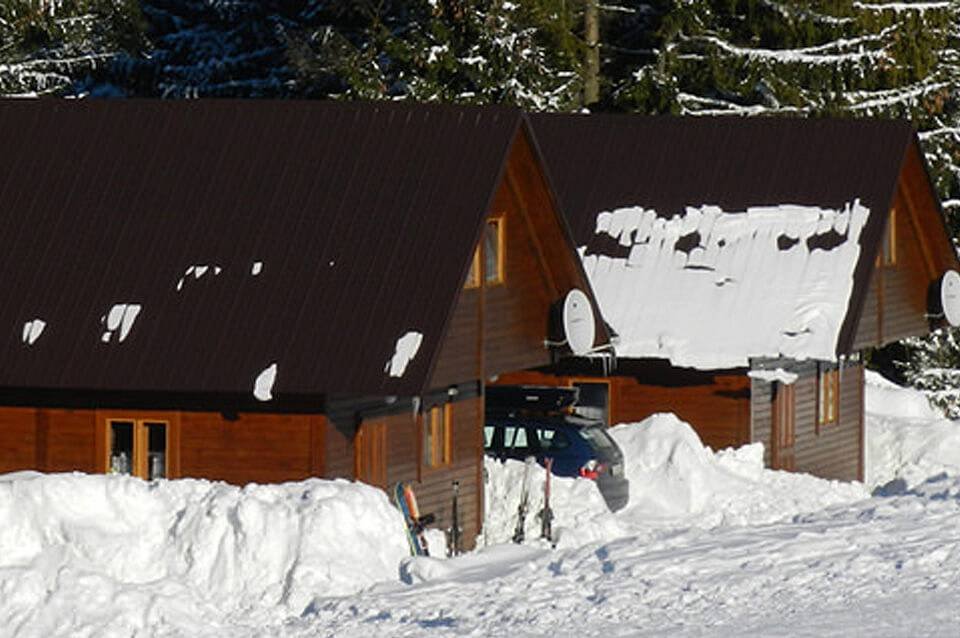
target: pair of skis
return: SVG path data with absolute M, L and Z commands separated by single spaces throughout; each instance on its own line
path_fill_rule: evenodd
M 524 543 L 525 535 L 526 518 L 529 510 L 529 502 L 530 486 L 535 458 L 531 456 L 526 458 L 521 489 L 521 496 L 518 511 L 518 518 L 512 541 L 518 544 Z M 538 513 L 541 523 L 541 537 L 553 544 L 552 522 L 554 517 L 550 503 L 551 479 L 553 458 L 545 458 L 545 464 L 546 474 L 544 486 L 544 508 Z

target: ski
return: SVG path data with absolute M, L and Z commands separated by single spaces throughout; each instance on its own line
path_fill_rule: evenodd
M 458 556 L 461 552 L 461 545 L 462 529 L 460 526 L 460 520 L 458 503 L 459 489 L 459 481 L 452 481 L 451 525 L 448 537 L 449 541 L 448 556 Z
M 403 482 L 398 482 L 394 487 L 392 494 L 393 501 L 403 515 L 406 527 L 408 544 L 412 555 L 429 556 L 428 547 L 424 532 L 425 526 L 434 520 L 433 515 L 420 516 L 414 491 L 410 484 Z
M 541 537 L 547 540 L 553 544 L 552 523 L 554 516 L 550 504 L 551 479 L 553 458 L 546 458 L 545 463 L 546 473 L 544 487 L 544 506 L 539 515 L 541 522 Z
M 518 518 L 514 534 L 512 539 L 514 543 L 522 544 L 525 537 L 525 522 L 529 507 L 529 489 L 532 473 L 532 468 L 535 462 L 535 458 L 530 456 L 525 459 L 525 464 L 521 489 L 520 503 L 518 509 Z

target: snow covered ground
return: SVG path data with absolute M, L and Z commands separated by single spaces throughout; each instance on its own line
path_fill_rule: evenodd
M 530 516 L 526 546 L 511 545 L 521 463 L 488 463 L 488 526 L 479 551 L 454 559 L 407 558 L 399 517 L 379 490 L 340 481 L 310 481 L 280 486 L 233 487 L 202 481 L 143 482 L 119 477 L 23 474 L 0 477 L 0 636 L 641 636 L 645 635 L 718 636 L 953 636 L 960 621 L 960 424 L 944 420 L 918 393 L 893 386 L 872 375 L 868 379 L 868 484 L 845 484 L 763 469 L 758 445 L 715 453 L 703 447 L 690 427 L 669 414 L 612 430 L 625 453 L 632 490 L 630 506 L 614 515 L 607 512 L 592 482 L 555 478 L 553 503 L 559 540 L 556 550 L 537 538 L 538 522 Z

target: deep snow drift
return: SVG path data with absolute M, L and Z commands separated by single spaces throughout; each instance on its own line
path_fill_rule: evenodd
M 187 634 L 199 632 L 234 616 L 271 619 L 301 612 L 314 596 L 350 594 L 379 581 L 397 579 L 397 565 L 408 554 L 402 519 L 382 491 L 350 482 L 313 480 L 283 485 L 237 487 L 197 480 L 145 482 L 131 477 L 23 473 L 0 477 L 0 634 L 21 636 L 132 635 L 146 628 L 176 627 Z
M 576 635 L 580 636 L 693 635 L 953 635 L 960 616 L 954 600 L 960 577 L 960 462 L 958 426 L 929 409 L 923 396 L 869 376 L 867 394 L 870 485 L 840 483 L 763 469 L 760 446 L 714 452 L 704 447 L 689 426 L 668 414 L 611 429 L 625 454 L 632 502 L 616 515 L 607 512 L 593 482 L 554 478 L 556 550 L 538 539 L 542 468 L 536 473 L 525 546 L 511 545 L 523 464 L 488 462 L 487 527 L 478 551 L 455 559 L 408 557 L 401 519 L 381 491 L 349 482 L 315 480 L 276 486 L 234 487 L 196 480 L 146 482 L 126 477 L 23 474 L 0 477 L 0 636 L 247 636 Z M 883 484 L 872 498 L 868 489 Z

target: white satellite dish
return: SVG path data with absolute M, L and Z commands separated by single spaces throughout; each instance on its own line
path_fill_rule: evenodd
M 579 356 L 587 353 L 592 349 L 596 332 L 596 327 L 592 307 L 588 298 L 584 292 L 575 288 L 568 292 L 563 305 L 562 322 L 567 343 L 574 354 Z M 960 285 L 960 277 L 957 284 Z
M 948 270 L 944 274 L 941 280 L 940 292 L 941 306 L 945 317 L 951 326 L 956 327 L 960 324 L 960 273 L 953 270 Z

